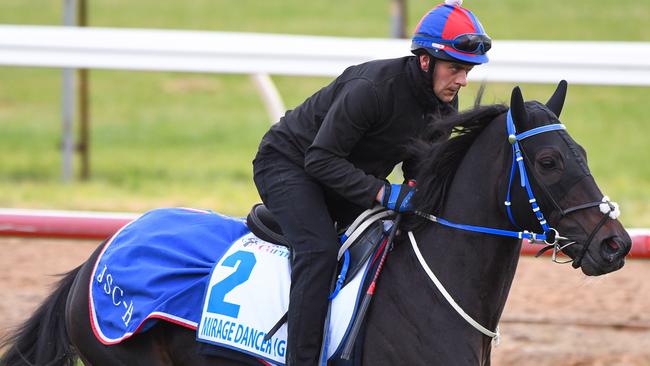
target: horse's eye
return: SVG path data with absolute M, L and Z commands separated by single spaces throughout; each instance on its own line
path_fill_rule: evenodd
M 540 165 L 545 169 L 552 169 L 556 167 L 556 163 L 555 160 L 549 157 L 550 158 L 544 158 L 540 160 Z

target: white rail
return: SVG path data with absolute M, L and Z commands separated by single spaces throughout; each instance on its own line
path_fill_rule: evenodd
M 0 65 L 72 68 L 90 68 L 167 71 L 324 76 L 337 76 L 345 67 L 372 59 L 398 57 L 409 54 L 409 40 L 355 38 L 221 32 L 134 29 L 86 28 L 55 26 L 28 26 L 0 25 Z M 514 41 L 496 40 L 490 54 L 491 62 L 473 72 L 470 77 L 479 80 L 517 82 L 555 83 L 562 78 L 574 84 L 620 85 L 650 86 L 650 42 L 584 42 L 562 41 Z
M 410 45 L 408 40 L 220 32 L 138 29 L 124 29 L 60 26 L 0 25 L 0 65 L 10 66 L 103 69 L 110 69 L 251 74 L 267 108 L 271 122 L 276 122 L 285 109 L 282 99 L 267 74 L 314 76 L 337 76 L 348 66 L 374 59 L 398 57 L 409 54 Z M 626 85 L 650 86 L 650 42 L 498 41 L 490 52 L 490 63 L 475 69 L 469 79 L 508 82 L 557 83 L 562 78 L 573 84 Z M 63 176 L 65 182 L 71 180 L 72 134 L 68 121 L 74 103 L 70 97 L 64 104 L 64 117 Z M 70 95 L 72 87 L 64 87 L 64 95 Z

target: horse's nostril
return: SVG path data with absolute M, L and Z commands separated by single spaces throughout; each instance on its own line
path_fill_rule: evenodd
M 620 245 L 614 240 L 612 239 L 608 239 L 610 240 L 606 240 L 606 244 L 609 248 L 615 252 L 619 250 L 620 249 Z
M 603 241 L 601 245 L 601 249 L 603 258 L 609 262 L 613 262 L 617 257 L 618 252 L 620 248 L 619 244 L 612 238 L 608 238 Z
M 612 262 L 622 257 L 626 254 L 626 250 L 625 245 L 620 242 L 614 237 L 603 240 L 601 248 L 602 252 L 604 258 L 611 262 Z

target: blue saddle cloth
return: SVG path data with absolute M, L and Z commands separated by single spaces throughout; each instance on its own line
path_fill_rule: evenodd
M 100 342 L 107 345 L 120 343 L 134 334 L 151 328 L 157 319 L 168 321 L 197 331 L 197 341 L 216 345 L 223 349 L 233 349 L 272 364 L 283 365 L 287 333 L 286 323 L 267 341 L 262 340 L 266 333 L 287 310 L 290 284 L 289 249 L 265 242 L 250 232 L 243 219 L 228 217 L 213 212 L 186 208 L 168 208 L 150 211 L 125 226 L 106 243 L 96 261 L 89 285 L 90 320 L 94 334 Z M 336 359 L 348 334 L 363 291 L 379 262 L 368 259 L 349 283 L 341 289 L 330 305 L 329 327 L 326 333 L 325 354 Z M 385 243 L 385 232 L 379 230 L 363 240 Z M 381 250 L 374 247 L 375 260 Z
M 225 216 L 212 212 L 193 209 L 171 208 L 150 211 L 125 226 L 107 242 L 96 262 L 89 286 L 91 323 L 96 337 L 104 344 L 116 344 L 136 333 L 150 328 L 155 322 L 147 319 L 160 318 L 195 330 L 200 320 L 200 307 L 213 265 L 218 261 L 233 242 L 249 232 L 244 220 Z

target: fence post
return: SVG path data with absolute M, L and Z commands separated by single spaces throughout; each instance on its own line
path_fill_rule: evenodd
M 73 68 L 64 68 L 62 72 L 62 142 L 61 146 L 62 152 L 62 180 L 67 183 L 71 182 L 72 174 L 73 157 L 74 147 L 74 140 L 72 131 L 73 127 L 75 104 L 75 73 Z M 64 0 L 63 22 L 65 26 L 74 26 L 76 23 L 76 0 Z

